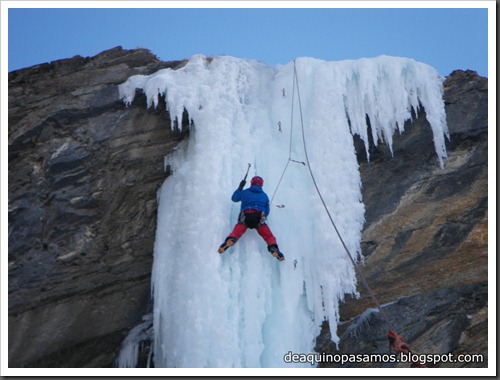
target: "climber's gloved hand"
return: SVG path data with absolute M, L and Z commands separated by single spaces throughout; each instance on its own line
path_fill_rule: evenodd
M 246 181 L 244 180 L 243 179 L 240 183 L 239 187 L 238 188 L 240 191 L 243 190 L 244 186 L 246 185 Z

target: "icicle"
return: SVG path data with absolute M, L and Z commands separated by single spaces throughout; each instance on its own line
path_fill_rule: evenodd
M 119 354 L 115 362 L 115 367 L 122 368 L 136 368 L 138 363 L 138 357 L 140 348 L 144 341 L 152 341 L 152 315 L 149 314 L 143 317 L 144 322 L 131 329 L 129 333 L 122 343 Z M 150 358 L 151 350 L 148 356 L 148 367 Z

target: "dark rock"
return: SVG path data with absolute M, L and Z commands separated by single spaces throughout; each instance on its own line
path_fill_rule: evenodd
M 171 130 L 169 115 L 161 105 L 156 109 L 145 109 L 144 94 L 128 108 L 118 98 L 118 85 L 134 74 L 149 74 L 161 68 L 180 66 L 183 62 L 161 62 L 147 50 L 124 50 L 119 47 L 90 58 L 76 57 L 9 73 L 9 367 L 57 367 L 82 366 L 111 367 L 122 339 L 150 308 L 150 279 L 156 215 L 156 192 L 167 175 L 164 170 L 164 158 L 186 137 L 189 129 Z
M 488 273 L 488 185 L 487 80 L 470 71 L 454 71 L 444 82 L 446 110 L 451 139 L 447 142 L 448 157 L 444 169 L 440 169 L 433 149 L 432 136 L 423 111 L 414 123 L 405 125 L 405 133 L 394 137 L 394 156 L 384 147 L 369 147 L 376 155 L 367 163 L 359 145 L 358 153 L 366 214 L 366 222 L 363 233 L 362 253 L 366 258 L 361 270 L 371 289 L 381 304 L 391 304 L 384 308 L 397 329 L 415 351 L 425 353 L 477 353 L 483 355 L 486 363 L 488 354 L 486 301 Z M 387 352 L 387 323 L 376 314 L 367 318 L 371 333 L 358 334 L 356 340 L 347 334 L 341 335 L 340 352 Z M 356 299 L 349 295 L 340 308 L 342 323 L 339 333 L 375 305 L 358 277 L 360 297 Z M 329 327 L 324 325 L 317 349 L 324 352 L 338 352 L 328 337 Z M 470 363 L 462 366 L 483 367 L 485 363 Z M 455 363 L 441 363 L 445 367 L 459 366 Z
M 444 83 L 445 96 L 444 97 L 450 133 L 454 135 L 454 139 L 470 138 L 487 132 L 488 124 L 488 110 L 487 106 L 488 94 L 488 80 L 479 76 L 475 71 L 467 70 L 466 71 L 456 70 L 449 75 Z
M 453 352 L 458 349 L 463 333 L 473 325 L 472 316 L 485 309 L 487 302 L 487 285 L 485 281 L 480 283 L 458 286 L 453 288 L 441 289 L 433 293 L 403 297 L 392 303 L 382 308 L 394 328 L 403 338 L 415 355 L 441 355 Z M 388 328 L 385 320 L 377 309 L 369 309 L 363 314 L 353 319 L 343 326 L 344 330 L 338 350 L 327 341 L 318 339 L 316 349 L 320 351 L 327 351 L 331 353 L 350 354 L 390 354 L 387 336 Z M 343 365 L 336 363 L 323 363 L 321 367 L 408 367 L 410 363 L 360 363 L 347 363 Z M 427 367 L 446 367 L 448 363 L 436 363 L 426 362 Z M 473 363 L 477 367 L 487 367 L 487 360 L 480 363 Z

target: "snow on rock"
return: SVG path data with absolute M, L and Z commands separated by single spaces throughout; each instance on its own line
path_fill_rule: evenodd
M 293 83 L 294 63 L 272 67 L 256 61 L 224 57 L 210 58 L 200 55 L 192 58 L 185 67 L 177 70 L 165 69 L 148 76 L 134 76 L 120 86 L 120 96 L 128 105 L 133 101 L 136 89 L 143 89 L 150 105 L 157 107 L 159 96 L 164 96 L 173 120 L 180 119 L 185 108 L 192 120 L 190 140 L 169 159 L 173 173 L 159 190 L 159 205 L 153 269 L 154 323 L 155 338 L 154 351 L 155 367 L 274 367 L 311 366 L 306 363 L 284 363 L 286 353 L 311 353 L 322 322 L 329 319 L 334 342 L 339 342 L 335 332 L 339 304 L 346 294 L 357 294 L 354 269 L 322 206 L 306 166 L 289 160 L 305 161 L 301 129 L 301 109 L 310 164 L 323 197 L 350 252 L 358 259 L 364 217 L 359 170 L 351 134 L 358 134 L 363 139 L 368 153 L 367 114 L 370 119 L 374 141 L 384 141 L 391 146 L 393 133 L 403 133 L 404 121 L 411 118 L 411 111 L 424 107 L 433 131 L 436 153 L 441 167 L 446 157 L 444 139 L 448 134 L 442 96 L 442 81 L 433 67 L 408 59 L 382 56 L 377 58 L 352 61 L 326 62 L 310 58 L 300 58 L 295 61 L 300 93 L 300 108 L 297 90 Z M 244 175 L 249 162 L 251 166 L 249 177 L 258 174 L 264 178 L 264 189 L 270 197 L 275 193 L 268 222 L 286 259 L 281 264 L 267 252 L 265 242 L 251 229 L 226 253 L 219 255 L 217 249 L 237 221 L 240 204 L 232 203 L 230 197 Z M 279 189 L 277 184 L 288 162 L 288 166 Z

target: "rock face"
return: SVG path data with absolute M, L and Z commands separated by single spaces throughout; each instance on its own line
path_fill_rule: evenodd
M 124 336 L 150 311 L 150 281 L 156 220 L 156 191 L 169 173 L 164 167 L 164 159 L 188 136 L 187 118 L 181 121 L 183 129 L 169 130 L 169 116 L 163 104 L 156 109 L 146 109 L 144 97 L 139 93 L 131 107 L 125 107 L 118 97 L 117 85 L 136 74 L 149 74 L 165 67 L 179 68 L 186 62 L 161 62 L 147 50 L 124 50 L 119 47 L 90 58 L 76 57 L 9 73 L 9 367 L 111 367 Z M 438 167 L 432 141 L 431 131 L 423 113 L 394 140 L 392 157 L 384 145 L 372 146 L 370 163 L 366 162 L 364 147 L 357 141 L 367 219 L 362 242 L 365 264 L 361 269 L 395 327 L 414 351 L 425 353 L 448 352 L 487 353 L 487 80 L 471 72 L 455 71 L 445 81 L 445 100 L 451 139 L 448 145 L 449 158 L 444 169 Z M 342 318 L 340 352 L 387 352 L 387 328 L 379 313 L 369 311 L 374 306 L 360 282 L 360 298 L 346 300 L 341 309 Z M 326 322 L 315 348 L 320 352 L 339 352 L 330 340 Z
M 161 62 L 147 50 L 126 51 L 119 47 L 90 58 L 77 57 L 16 71 L 9 74 L 9 359 L 9 367 L 31 366 L 48 367 L 112 366 L 115 351 L 128 331 L 148 310 L 150 303 L 150 279 L 156 222 L 156 191 L 169 173 L 164 171 L 164 159 L 187 134 L 178 130 L 171 131 L 165 106 L 146 110 L 144 96 L 127 108 L 119 98 L 117 86 L 133 74 L 149 74 L 165 67 L 175 68 L 184 62 Z
M 366 215 L 362 246 L 365 263 L 361 270 L 379 302 L 393 327 L 408 343 L 413 352 L 423 354 L 483 354 L 483 363 L 428 363 L 428 366 L 441 367 L 463 366 L 472 367 L 487 367 L 487 347 L 488 194 L 487 80 L 470 71 L 454 71 L 444 82 L 444 97 L 450 136 L 447 146 L 448 156 L 444 169 L 440 169 L 436 162 L 430 128 L 423 114 L 413 124 L 405 126 L 405 133 L 394 139 L 394 158 L 383 145 L 371 148 L 371 163 L 365 162 L 362 148 L 358 149 Z M 340 316 L 345 322 L 338 351 L 329 340 L 327 325 L 318 340 L 317 351 L 333 353 L 388 353 L 387 324 L 380 312 L 367 313 L 367 309 L 376 307 L 358 277 L 360 299 L 350 299 L 341 306 Z M 368 366 L 390 366 L 387 364 L 372 364 Z M 364 366 L 350 363 L 345 366 Z

